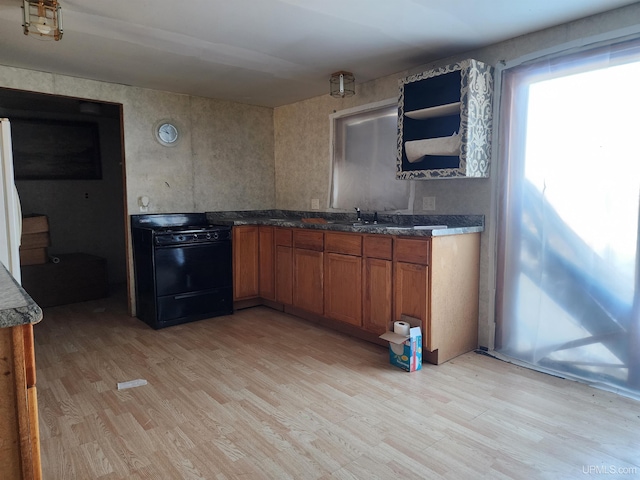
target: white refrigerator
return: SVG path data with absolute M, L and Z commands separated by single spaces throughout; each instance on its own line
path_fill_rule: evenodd
M 21 237 L 22 220 L 19 197 L 15 186 L 14 179 L 13 159 L 10 124 L 9 120 L 5 118 L 0 118 L 0 261 L 14 277 L 21 284 L 21 276 L 19 250 Z

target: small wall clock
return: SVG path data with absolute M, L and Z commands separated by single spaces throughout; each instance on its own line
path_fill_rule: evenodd
M 154 129 L 156 138 L 161 145 L 170 146 L 174 146 L 177 144 L 180 137 L 180 133 L 178 128 L 173 122 L 166 120 L 162 120 L 156 124 Z

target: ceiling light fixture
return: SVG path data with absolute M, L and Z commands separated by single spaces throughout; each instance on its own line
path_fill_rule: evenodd
M 31 34 L 45 40 L 60 40 L 63 34 L 61 8 L 57 0 L 23 0 L 23 20 L 24 34 L 27 35 Z
M 330 95 L 333 97 L 340 98 L 349 97 L 355 95 L 355 78 L 352 73 L 344 71 L 340 71 L 332 74 L 330 78 Z

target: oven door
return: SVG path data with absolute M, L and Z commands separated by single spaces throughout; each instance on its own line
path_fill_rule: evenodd
M 232 266 L 231 243 L 227 241 L 186 245 L 177 245 L 162 247 L 156 247 L 155 254 L 156 280 L 156 295 L 161 296 L 174 295 L 211 290 L 226 287 L 232 286 Z

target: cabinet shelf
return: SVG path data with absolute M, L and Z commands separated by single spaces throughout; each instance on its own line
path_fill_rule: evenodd
M 405 112 L 406 117 L 417 120 L 423 120 L 431 118 L 441 117 L 458 114 L 460 113 L 460 108 L 461 102 L 456 102 L 448 104 L 441 105 Z
M 409 141 L 405 142 L 405 151 L 407 159 L 410 163 L 415 163 L 425 156 L 458 156 L 460 153 L 460 137 L 457 133 L 451 136 L 419 140 Z

